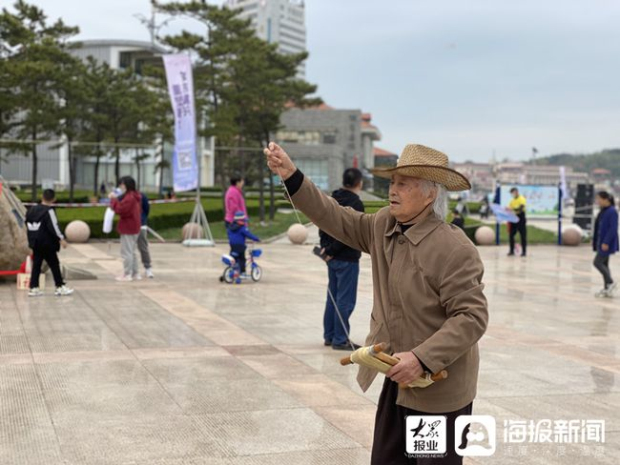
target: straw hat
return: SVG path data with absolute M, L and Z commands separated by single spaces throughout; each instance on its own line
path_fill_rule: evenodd
M 444 185 L 448 191 L 461 191 L 471 189 L 471 185 L 466 177 L 453 169 L 449 168 L 449 161 L 447 156 L 443 153 L 431 148 L 422 145 L 414 144 L 408 144 L 405 147 L 395 167 L 389 168 L 378 168 L 371 170 L 374 175 L 383 178 L 391 179 L 394 174 L 419 178 L 435 182 Z

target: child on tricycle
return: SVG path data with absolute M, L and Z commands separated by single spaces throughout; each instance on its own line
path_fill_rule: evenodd
M 249 259 L 246 259 L 246 240 L 249 239 L 255 242 L 260 242 L 260 239 L 251 232 L 247 226 L 247 218 L 243 212 L 239 211 L 235 213 L 233 221 L 228 228 L 228 235 L 230 247 L 230 255 L 223 255 L 222 260 L 227 266 L 220 280 L 230 283 L 234 282 L 239 283 L 243 280 L 248 278 L 246 270 L 248 264 L 251 268 L 250 273 L 251 278 L 255 281 L 259 281 L 262 274 L 262 269 L 253 260 L 262 254 L 260 249 L 252 249 L 250 255 Z

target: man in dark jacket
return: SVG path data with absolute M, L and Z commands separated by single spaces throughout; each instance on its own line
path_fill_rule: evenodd
M 351 350 L 360 347 L 348 340 L 348 335 L 350 331 L 349 318 L 355 308 L 359 273 L 359 260 L 361 256 L 361 252 L 347 246 L 333 238 L 324 232 L 320 230 L 321 254 L 328 265 L 329 287 L 324 317 L 324 337 L 325 345 L 331 345 L 334 350 Z M 363 183 L 361 171 L 355 168 L 348 168 L 343 175 L 343 187 L 333 192 L 332 196 L 341 206 L 350 207 L 360 212 L 364 212 L 364 206 L 359 196 Z M 336 309 L 333 300 L 335 300 L 339 313 Z
M 58 224 L 53 205 L 55 201 L 55 192 L 51 189 L 46 189 L 43 193 L 41 203 L 30 208 L 26 216 L 29 246 L 33 251 L 33 261 L 31 275 L 29 297 L 35 297 L 43 294 L 39 287 L 39 283 L 42 264 L 46 261 L 52 272 L 56 286 L 55 295 L 60 296 L 71 295 L 74 291 L 66 286 L 63 279 L 57 254 L 61 247 L 66 248 L 67 244 Z
M 458 209 L 454 209 L 452 213 L 453 213 L 453 218 L 451 222 L 451 224 L 452 224 L 464 230 L 465 226 L 465 222 L 463 217 L 461 213 Z

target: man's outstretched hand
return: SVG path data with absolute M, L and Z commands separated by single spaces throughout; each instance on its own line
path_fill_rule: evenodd
M 280 176 L 284 180 L 286 180 L 292 176 L 295 172 L 296 168 L 289 156 L 280 146 L 273 142 L 270 142 L 267 148 L 263 149 L 266 156 L 269 169 L 275 174 Z

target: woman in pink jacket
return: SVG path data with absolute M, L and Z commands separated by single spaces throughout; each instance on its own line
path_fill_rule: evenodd
M 245 201 L 242 190 L 244 185 L 244 180 L 239 177 L 233 177 L 230 181 L 230 186 L 225 195 L 225 222 L 227 229 L 233 221 L 235 212 L 243 211 L 247 218 L 247 211 Z

